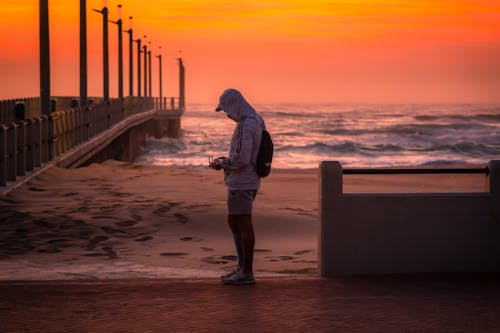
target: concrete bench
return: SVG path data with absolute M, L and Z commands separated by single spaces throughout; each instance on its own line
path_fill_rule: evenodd
M 374 274 L 421 273 L 428 272 L 479 272 L 500 271 L 500 161 L 492 161 L 488 164 L 490 192 L 478 193 L 425 193 L 365 194 L 343 193 L 343 171 L 340 163 L 328 161 L 320 164 L 320 213 L 321 223 L 318 255 L 321 276 L 340 276 Z

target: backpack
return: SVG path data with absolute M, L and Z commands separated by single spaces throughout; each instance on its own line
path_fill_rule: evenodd
M 256 172 L 260 177 L 264 177 L 268 176 L 271 170 L 271 166 L 273 154 L 273 142 L 271 138 L 270 134 L 267 130 L 263 129 L 262 136 L 258 152 L 256 163 Z

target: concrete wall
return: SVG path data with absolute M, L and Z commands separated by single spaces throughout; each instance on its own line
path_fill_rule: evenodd
M 321 222 L 318 253 L 321 276 L 334 276 L 429 272 L 471 272 L 500 271 L 500 161 L 493 161 L 489 163 L 490 193 L 440 193 L 418 194 L 344 194 L 342 188 L 342 166 L 337 162 L 323 162 L 320 167 L 320 206 Z

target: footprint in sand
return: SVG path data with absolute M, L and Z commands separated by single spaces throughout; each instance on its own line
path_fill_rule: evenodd
M 62 251 L 56 246 L 44 246 L 41 248 L 36 250 L 36 252 L 43 253 L 58 253 Z
M 182 241 L 186 241 L 201 242 L 202 240 L 201 238 L 197 237 L 185 236 L 187 237 L 183 237 L 179 239 Z
M 160 253 L 161 256 L 183 256 L 188 255 L 188 253 L 180 252 L 163 252 L 165 253 Z
M 213 256 L 209 257 L 205 257 L 200 259 L 202 261 L 206 263 L 213 264 L 226 264 L 229 262 L 226 260 L 222 260 Z
M 317 263 L 317 260 L 293 260 L 290 262 L 295 263 Z
M 77 210 L 72 211 L 72 213 L 79 212 L 89 212 L 90 210 L 90 208 L 86 206 L 83 206 L 76 209 Z
M 169 206 L 162 206 L 153 211 L 153 214 L 162 216 L 164 214 L 170 211 L 171 207 Z
M 69 192 L 63 195 L 63 196 L 67 197 L 79 195 L 79 193 L 77 192 Z
M 41 192 L 45 192 L 46 190 L 41 188 L 35 187 L 30 187 L 28 188 L 30 191 Z
M 0 200 L 8 204 L 15 204 L 16 202 L 16 201 L 6 198 L 0 198 Z
M 95 252 L 91 253 L 83 254 L 83 256 L 92 257 L 106 256 L 108 255 L 107 253 L 99 252 Z
M 235 261 L 237 260 L 237 256 L 233 255 L 225 255 L 220 257 L 222 258 L 222 259 L 231 261 Z
M 68 241 L 68 239 L 52 239 L 45 242 L 48 244 L 62 243 Z
M 133 195 L 134 194 L 124 192 L 110 191 L 109 193 L 114 196 L 121 197 L 128 197 Z
M 135 214 L 132 213 L 131 216 L 134 220 L 139 221 L 137 222 L 143 221 L 143 217 L 141 215 Z
M 272 252 L 272 250 L 266 249 L 254 249 L 254 252 L 259 253 L 267 253 Z
M 301 255 L 306 254 L 312 252 L 312 250 L 300 250 L 302 251 L 298 251 L 293 254 L 295 255 Z
M 115 252 L 113 248 L 109 246 L 102 247 L 102 250 L 105 251 L 108 256 L 109 259 L 117 259 L 118 257 L 117 253 Z
M 200 247 L 200 249 L 205 250 L 203 251 L 210 252 L 215 250 L 213 248 L 205 247 Z
M 135 239 L 135 241 L 142 242 L 148 241 L 153 239 L 153 237 L 151 236 L 143 236 L 145 237 L 141 237 L 137 239 Z
M 294 257 L 290 256 L 276 256 L 274 257 L 265 257 L 270 260 L 269 261 L 273 262 L 280 261 L 289 261 L 295 259 Z
M 184 214 L 179 213 L 175 213 L 174 216 L 176 217 L 177 221 L 178 222 L 184 224 L 190 221 L 189 220 Z
M 116 224 L 116 225 L 124 227 L 128 227 L 134 225 L 138 223 L 138 221 L 134 220 L 125 220 L 127 221 L 122 221 L 114 223 Z
M 44 219 L 37 219 L 33 221 L 34 224 L 40 227 L 49 228 L 49 229 L 54 227 L 55 226 L 48 221 Z
M 100 228 L 108 234 L 112 234 L 119 237 L 133 237 L 133 235 L 131 235 L 125 231 L 124 230 L 116 229 L 111 227 L 105 226 L 104 226 Z
M 90 250 L 94 250 L 95 248 L 98 244 L 99 243 L 109 239 L 109 237 L 107 236 L 102 235 L 98 235 L 89 240 L 88 244 L 84 247 L 85 249 Z

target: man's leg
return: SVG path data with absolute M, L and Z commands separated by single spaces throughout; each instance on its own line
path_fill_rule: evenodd
M 236 221 L 240 234 L 241 243 L 243 258 L 243 262 L 242 271 L 247 274 L 252 273 L 253 271 L 253 258 L 255 241 L 255 237 L 252 222 L 252 215 L 239 215 L 234 217 L 236 217 Z
M 241 234 L 239 229 L 239 225 L 237 219 L 235 215 L 228 215 L 228 223 L 232 232 L 234 240 L 236 250 L 237 254 L 238 267 L 241 269 L 243 266 L 243 260 Z

